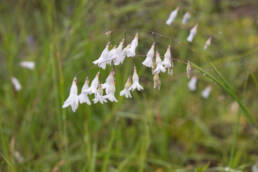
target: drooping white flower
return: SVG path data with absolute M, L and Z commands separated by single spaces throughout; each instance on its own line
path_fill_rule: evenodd
M 73 112 L 75 112 L 78 107 L 79 104 L 78 91 L 76 83 L 77 83 L 77 79 L 78 78 L 74 77 L 71 88 L 70 89 L 69 97 L 66 99 L 62 107 L 63 108 L 68 108 L 66 107 L 71 106 Z
M 188 87 L 190 91 L 195 91 L 197 87 L 197 78 L 198 77 L 195 76 L 191 77 L 190 81 L 188 83 Z
M 127 46 L 124 50 L 127 57 L 134 57 L 136 54 L 136 52 L 135 52 L 138 45 L 138 34 L 137 32 L 134 38 L 131 43 L 127 45 Z
M 177 15 L 179 8 L 178 6 L 176 9 L 171 12 L 169 17 L 166 22 L 167 25 L 171 25 L 175 19 Z
M 201 93 L 202 97 L 205 99 L 207 99 L 209 97 L 212 87 L 211 86 L 207 86 Z
M 100 56 L 97 60 L 93 61 L 93 63 L 98 65 L 99 67 L 105 69 L 106 67 L 107 61 L 108 63 L 109 55 L 109 48 L 110 42 L 108 42 L 105 48 L 102 52 Z
M 212 37 L 209 37 L 205 43 L 204 48 L 205 51 L 210 45 L 212 40 Z
M 23 61 L 20 63 L 20 67 L 21 66 L 28 69 L 33 70 L 35 67 L 35 63 L 32 61 Z
M 187 62 L 186 73 L 189 80 L 191 76 L 191 63 L 189 59 Z
M 174 74 L 172 73 L 171 73 L 173 66 L 173 64 L 171 54 L 171 49 L 170 51 L 171 47 L 170 45 L 169 45 L 166 52 L 164 56 L 164 59 L 162 63 L 164 67 L 168 69 L 168 73 L 170 74 Z
M 123 63 L 125 59 L 126 55 L 126 54 L 123 50 L 124 38 L 120 43 L 116 50 L 116 52 L 113 57 L 114 57 L 114 61 L 113 59 L 114 65 L 119 65 Z
M 183 17 L 182 21 L 182 25 L 183 23 L 185 25 L 188 21 L 190 19 L 191 15 L 189 12 L 186 12 Z
M 91 103 L 88 97 L 87 89 L 89 88 L 89 80 L 87 76 L 84 84 L 81 90 L 81 92 L 79 96 L 79 101 L 82 105 L 82 103 L 88 103 L 86 104 L 91 105 Z
M 187 36 L 187 41 L 190 42 L 192 42 L 197 32 L 198 24 L 196 24 L 190 31 L 188 38 Z
M 120 92 L 120 96 L 125 96 L 127 98 L 132 98 L 132 96 L 130 90 L 130 86 L 132 85 L 131 81 L 131 77 L 128 77 L 127 81 L 126 82 L 123 90 L 121 91 Z
M 134 91 L 132 90 L 138 90 L 139 91 L 143 90 L 143 88 L 140 84 L 139 81 L 139 77 L 137 73 L 136 66 L 134 66 L 134 70 L 133 77 L 132 76 L 133 83 L 130 87 L 129 90 L 132 91 L 130 90 Z
M 93 100 L 94 104 L 98 103 L 99 102 L 102 104 L 107 102 L 108 101 L 104 98 L 103 94 L 103 90 L 101 84 L 98 84 L 97 90 L 95 94 L 95 96 Z
M 157 88 L 159 91 L 161 86 L 160 76 L 159 78 L 159 73 L 155 73 L 153 77 L 154 84 L 154 88 Z
M 115 97 L 115 81 L 114 77 L 115 73 L 113 68 L 110 73 L 106 79 L 105 83 L 103 85 L 102 83 L 102 88 L 105 89 L 106 93 L 107 94 L 103 97 L 106 99 L 112 102 L 117 102 L 117 99 Z
M 16 77 L 11 77 L 11 80 L 14 87 L 16 91 L 20 91 L 22 88 L 22 87 L 19 81 Z
M 90 87 L 84 91 L 88 94 L 96 94 L 99 83 L 99 76 L 100 72 L 98 72 L 95 77 L 92 81 Z
M 155 51 L 155 43 L 153 43 L 149 51 L 148 51 L 145 59 L 142 63 L 143 65 L 147 67 L 152 68 L 153 63 L 153 59 Z
M 153 73 L 157 73 L 164 72 L 162 73 L 166 72 L 166 68 L 164 67 L 161 59 L 160 56 L 159 52 L 157 50 L 156 55 L 156 68 L 153 72 Z

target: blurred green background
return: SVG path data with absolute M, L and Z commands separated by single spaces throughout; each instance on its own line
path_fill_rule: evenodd
M 251 171 L 258 158 L 258 132 L 257 128 L 258 106 L 258 1 L 252 0 L 73 0 L 1 0 L 0 6 L 0 171 L 50 171 L 125 172 L 138 171 L 142 172 L 193 171 Z M 161 75 L 161 91 L 154 89 L 150 70 L 142 66 L 143 56 L 137 56 L 133 59 L 127 59 L 123 64 L 115 68 L 118 103 L 97 104 L 90 106 L 82 104 L 74 114 L 70 109 L 61 109 L 63 102 L 68 95 L 73 76 L 78 76 L 78 85 L 80 89 L 87 75 L 91 80 L 99 69 L 91 63 L 97 59 L 109 40 L 112 45 L 117 44 L 123 37 L 128 44 L 133 38 L 136 32 L 139 32 L 139 45 L 136 53 L 144 56 L 155 39 L 159 51 L 163 56 L 168 44 L 172 44 L 172 55 L 176 60 L 173 77 L 166 74 Z M 132 74 L 134 64 L 136 64 L 144 92 L 133 92 L 133 99 L 125 99 L 118 96 L 128 76 Z M 193 74 L 198 76 L 198 90 L 191 93 L 187 86 L 188 80 L 185 73 L 185 63 L 189 58 L 193 64 Z M 189 31 L 196 23 L 199 23 L 198 32 L 192 44 L 185 41 Z M 180 8 L 177 18 L 170 27 L 165 24 L 170 12 L 179 6 Z M 35 70 L 28 70 L 20 67 L 19 63 L 24 60 L 33 60 L 36 64 Z M 10 80 L 11 76 L 17 77 L 24 88 L 16 93 Z M 200 93 L 208 85 L 213 86 L 209 99 L 202 99 Z M 187 10 L 193 15 L 186 25 L 182 25 L 181 20 Z M 203 51 L 204 44 L 210 35 L 213 39 L 208 51 Z M 111 68 L 110 66 L 105 70 L 101 70 L 100 78 L 103 83 Z M 105 36 L 106 31 L 112 31 L 111 35 Z

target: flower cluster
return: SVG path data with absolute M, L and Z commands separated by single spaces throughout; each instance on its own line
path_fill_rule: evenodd
M 102 69 L 106 69 L 107 65 L 113 66 L 111 70 L 104 83 L 101 83 L 99 79 L 100 73 L 99 71 L 91 82 L 87 76 L 81 90 L 81 94 L 78 94 L 77 81 L 76 76 L 73 80 L 72 85 L 70 89 L 70 93 L 68 97 L 63 104 L 63 109 L 71 105 L 72 111 L 76 111 L 79 104 L 85 103 L 89 105 L 98 103 L 116 102 L 118 101 L 115 95 L 116 90 L 115 77 L 115 72 L 114 67 L 123 64 L 126 58 L 131 58 L 136 56 L 136 51 L 138 44 L 139 35 L 140 34 L 136 33 L 135 37 L 130 43 L 125 46 L 125 39 L 122 39 L 118 45 L 111 46 L 110 42 L 108 42 L 98 58 L 92 62 Z M 171 45 L 168 45 L 167 49 L 162 58 L 159 52 L 156 47 L 156 43 L 154 41 L 148 51 L 147 50 L 146 56 L 141 65 L 152 69 L 153 79 L 154 83 L 153 87 L 159 89 L 160 89 L 161 85 L 160 77 L 160 73 L 168 72 L 169 75 L 173 75 L 174 64 L 174 60 L 171 54 Z M 131 92 L 135 90 L 142 91 L 143 89 L 142 85 L 139 82 L 139 75 L 138 77 L 136 66 L 134 65 L 132 78 L 131 76 L 129 76 L 124 86 L 124 89 L 120 91 L 119 95 L 128 98 L 132 98 Z M 186 72 L 187 78 L 191 80 L 188 85 L 189 89 L 192 91 L 196 90 L 197 77 L 195 76 L 191 77 L 191 62 L 188 60 L 186 64 Z M 169 17 L 166 22 L 167 25 L 171 25 L 177 16 L 178 12 L 180 8 L 178 7 L 172 11 Z M 197 34 L 198 24 L 197 24 L 191 29 L 187 39 L 188 42 L 192 42 L 196 34 Z M 183 15 L 182 24 L 186 24 L 192 15 L 188 11 Z M 209 85 L 202 93 L 202 97 L 206 98 L 209 96 L 211 89 Z M 211 43 L 211 37 L 209 37 L 204 46 L 205 51 Z M 93 95 L 94 97 L 91 102 L 89 95 Z

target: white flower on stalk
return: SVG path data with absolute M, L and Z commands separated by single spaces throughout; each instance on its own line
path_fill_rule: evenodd
M 182 21 L 182 25 L 183 23 L 185 25 L 188 21 L 190 19 L 191 15 L 189 12 L 186 12 L 183 17 Z
M 190 42 L 192 42 L 197 32 L 198 26 L 198 24 L 196 24 L 190 31 L 188 38 L 187 36 L 187 41 Z
M 116 50 L 116 52 L 113 56 L 114 58 L 113 63 L 114 61 L 114 65 L 119 65 L 123 63 L 125 59 L 126 55 L 126 54 L 123 49 L 124 39 L 120 42 L 120 43 Z
M 131 81 L 131 77 L 129 76 L 126 82 L 123 90 L 121 91 L 120 92 L 120 96 L 125 96 L 127 98 L 132 98 L 132 96 L 130 90 L 130 86 L 132 85 Z
M 131 43 L 127 45 L 127 46 L 124 50 L 127 57 L 134 57 L 136 54 L 136 52 L 135 52 L 138 45 L 138 34 L 137 32 L 134 38 Z
M 71 88 L 70 89 L 69 97 L 66 99 L 62 107 L 63 108 L 68 108 L 66 107 L 71 106 L 73 112 L 75 112 L 78 107 L 79 104 L 78 91 L 76 83 L 77 83 L 77 79 L 78 78 L 74 77 Z
M 209 97 L 212 87 L 211 86 L 207 86 L 201 93 L 202 97 L 205 99 L 207 99 Z
M 212 40 L 212 37 L 209 37 L 205 43 L 204 48 L 205 51 L 210 45 Z
M 11 77 L 11 80 L 14 87 L 16 91 L 20 91 L 22 88 L 22 87 L 19 81 L 16 77 Z
M 191 63 L 189 59 L 187 62 L 186 73 L 189 80 L 191 76 Z
M 107 102 L 108 101 L 104 98 L 103 94 L 103 90 L 101 84 L 98 84 L 97 91 L 95 94 L 95 96 L 93 100 L 94 104 L 98 103 L 99 102 L 102 104 Z
M 157 50 L 156 55 L 156 67 L 154 71 L 152 72 L 154 73 L 158 73 L 162 72 L 162 73 L 166 72 L 166 68 L 164 67 L 161 59 L 160 56 L 159 52 Z
M 102 88 L 105 89 L 106 93 L 107 94 L 103 97 L 106 99 L 107 99 L 112 102 L 117 102 L 117 100 L 115 96 L 115 82 L 114 75 L 115 73 L 113 68 L 110 73 L 106 79 L 105 83 L 103 85 L 102 83 Z
M 97 60 L 93 61 L 93 63 L 98 65 L 100 68 L 105 69 L 106 67 L 107 61 L 108 63 L 109 53 L 109 48 L 110 42 L 108 42 L 105 48 L 102 52 L 100 56 Z
M 147 67 L 152 68 L 153 62 L 154 52 L 155 54 L 154 50 L 155 52 L 155 43 L 153 43 L 151 47 L 147 53 L 145 60 L 142 62 L 143 65 Z
M 168 74 L 173 75 L 173 68 L 174 66 L 171 54 L 171 49 L 170 51 L 171 47 L 170 45 L 169 45 L 166 52 L 164 56 L 164 59 L 162 63 L 164 67 L 168 69 Z
M 82 105 L 82 103 L 88 103 L 86 104 L 91 105 L 91 103 L 88 97 L 87 89 L 89 88 L 89 80 L 87 76 L 84 84 L 81 90 L 81 92 L 79 96 L 79 101 Z
M 20 64 L 20 66 L 28 69 L 33 70 L 35 67 L 35 63 L 32 61 L 22 61 Z
M 97 89 L 99 84 L 99 78 L 100 72 L 98 72 L 95 77 L 92 81 L 90 87 L 84 91 L 88 94 L 96 94 L 97 93 Z
M 178 6 L 176 9 L 171 12 L 169 17 L 166 22 L 167 25 L 171 25 L 175 19 L 177 15 L 179 8 Z
M 132 90 L 138 90 L 139 91 L 143 90 L 143 88 L 140 84 L 139 81 L 139 77 L 137 73 L 136 66 L 134 66 L 134 70 L 133 77 L 132 76 L 133 83 L 130 87 L 129 90 L 132 91 L 130 90 L 134 91 Z
M 188 87 L 190 91 L 195 91 L 197 87 L 197 78 L 198 77 L 195 76 L 191 77 L 190 81 L 188 83 Z

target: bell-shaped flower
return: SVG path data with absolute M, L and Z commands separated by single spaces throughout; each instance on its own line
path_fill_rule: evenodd
M 132 85 L 131 81 L 131 77 L 128 77 L 128 78 L 125 84 L 124 89 L 120 91 L 120 96 L 125 96 L 127 98 L 132 98 L 132 96 L 130 90 L 130 86 Z
M 32 61 L 22 61 L 20 64 L 20 66 L 28 69 L 33 70 L 35 67 L 35 63 Z
M 86 104 L 91 105 L 91 103 L 88 97 L 87 89 L 89 88 L 89 80 L 87 76 L 84 84 L 81 90 L 81 92 L 79 96 L 79 101 L 82 105 L 82 103 L 88 103 Z
M 179 7 L 176 8 L 176 9 L 171 12 L 169 17 L 166 22 L 167 25 L 171 25 L 175 19 L 179 10 Z
M 154 84 L 154 88 L 157 88 L 159 91 L 161 86 L 160 76 L 159 78 L 159 73 L 155 73 L 153 77 Z
M 156 69 L 152 72 L 154 73 L 158 73 L 163 72 L 163 74 L 166 70 L 166 69 L 163 65 L 162 60 L 161 60 L 159 52 L 157 50 L 156 55 Z
M 186 12 L 183 17 L 182 21 L 182 25 L 183 23 L 185 25 L 188 21 L 190 19 L 191 15 L 189 12 Z
M 102 104 L 107 102 L 108 101 L 104 98 L 103 94 L 103 90 L 101 84 L 98 84 L 97 91 L 95 94 L 95 96 L 93 100 L 94 104 L 98 103 L 99 102 Z
M 114 61 L 113 59 L 114 65 L 119 65 L 123 63 L 125 59 L 126 55 L 126 54 L 123 49 L 124 39 L 120 42 L 120 43 L 116 50 L 116 52 L 113 57 L 114 57 Z
M 106 95 L 104 97 L 105 99 L 110 101 L 113 102 L 117 102 L 117 100 L 115 96 L 115 89 L 116 91 L 115 86 L 115 81 L 113 81 L 106 90 Z
M 92 81 L 90 87 L 84 91 L 88 94 L 96 94 L 99 83 L 99 78 L 100 72 L 98 72 L 95 77 Z
M 172 66 L 171 49 L 170 51 L 171 47 L 170 45 L 169 45 L 165 54 L 164 55 L 164 59 L 162 63 L 165 68 L 171 68 Z
M 74 77 L 71 88 L 70 89 L 69 97 L 66 99 L 62 107 L 63 108 L 68 108 L 66 107 L 71 106 L 73 112 L 75 112 L 78 107 L 79 104 L 78 91 L 76 83 L 77 83 L 77 79 L 78 78 Z
M 209 37 L 205 43 L 204 48 L 205 51 L 210 45 L 212 40 L 212 37 Z
M 189 59 L 187 62 L 186 73 L 189 80 L 191 76 L 191 63 Z
M 153 43 L 149 51 L 148 51 L 145 59 L 142 63 L 143 65 L 147 67 L 152 68 L 153 63 L 153 59 L 155 51 L 155 43 Z
M 16 91 L 20 91 L 22 88 L 22 87 L 19 81 L 16 77 L 11 77 L 11 80 L 14 87 Z
M 205 99 L 207 99 L 209 97 L 212 87 L 211 86 L 207 86 L 201 93 L 202 97 Z
M 130 91 L 133 90 L 131 91 L 135 90 L 138 90 L 139 91 L 143 90 L 143 88 L 140 84 L 139 81 L 139 77 L 137 73 L 136 66 L 134 66 L 134 70 L 133 77 L 132 78 L 133 82 L 129 89 Z
M 196 24 L 190 31 L 188 38 L 187 36 L 187 41 L 190 42 L 192 42 L 197 32 L 198 24 Z
M 137 32 L 134 38 L 130 44 L 128 44 L 128 48 L 127 46 L 125 50 L 126 50 L 126 56 L 129 57 L 134 57 L 136 54 L 136 52 L 135 52 L 138 45 L 138 34 Z
M 188 83 L 188 87 L 190 91 L 195 91 L 197 88 L 197 78 L 198 77 L 195 76 L 191 77 L 190 81 Z
M 101 68 L 105 69 L 106 67 L 107 62 L 109 57 L 109 48 L 110 42 L 108 42 L 105 48 L 102 52 L 100 56 L 97 60 L 93 61 L 94 64 L 96 64 Z

